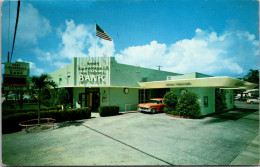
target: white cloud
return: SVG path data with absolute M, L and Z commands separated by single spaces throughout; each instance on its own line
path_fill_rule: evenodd
M 44 61 L 51 62 L 52 61 L 52 57 L 50 53 L 51 52 L 45 52 L 41 50 L 38 48 L 34 49 L 33 51 L 37 56 L 37 57 L 40 61 Z
M 158 43 L 156 40 L 152 41 L 148 44 L 140 46 L 131 46 L 122 50 L 118 53 L 115 54 L 114 42 L 103 40 L 95 36 L 94 25 L 75 24 L 73 20 L 67 21 L 66 19 L 64 28 L 60 28 L 56 31 L 61 40 L 55 52 L 43 52 L 37 48 L 35 52 L 39 60 L 44 60 L 49 63 L 49 64 L 60 68 L 70 63 L 73 57 L 90 57 L 107 55 L 105 56 L 115 56 L 117 61 L 120 63 L 138 65 L 145 67 L 157 69 L 157 65 L 161 65 L 163 70 L 181 73 L 198 72 L 214 75 L 223 75 L 236 76 L 244 74 L 251 68 L 255 69 L 258 68 L 259 54 L 258 40 L 255 39 L 255 35 L 245 31 L 227 31 L 221 34 L 218 34 L 213 31 L 206 31 L 199 28 L 195 30 L 195 34 L 193 38 L 180 40 L 172 44 Z
M 220 35 L 215 32 L 204 31 L 199 28 L 195 30 L 195 36 L 191 39 L 187 39 L 181 40 L 167 46 L 166 44 L 160 44 L 156 41 L 153 41 L 149 44 L 141 46 L 132 46 L 120 51 L 120 53 L 115 56 L 118 62 L 136 65 L 140 65 L 145 67 L 154 68 L 159 65 L 163 66 L 161 69 L 180 73 L 199 72 L 215 75 L 239 75 L 245 73 L 248 68 L 258 68 L 259 52 L 258 41 L 256 40 L 254 35 L 246 31 L 226 32 Z
M 30 64 L 30 71 L 31 75 L 39 75 L 43 73 L 45 71 L 42 69 L 37 67 L 35 63 L 27 61 L 25 61 L 20 58 L 16 60 L 18 61 L 16 62 L 26 62 Z
M 167 48 L 165 44 L 158 44 L 157 41 L 151 41 L 150 44 L 142 46 L 134 46 L 124 49 L 121 53 L 116 55 L 116 57 L 119 62 L 136 65 L 146 66 L 151 67 L 154 65 L 156 66 L 155 62 L 160 61 L 162 60 L 152 61 L 164 55 Z
M 58 50 L 54 52 L 45 52 L 38 49 L 34 50 L 39 60 L 46 60 L 53 65 L 58 67 L 62 67 L 70 63 L 73 57 L 92 57 L 96 56 L 99 57 L 104 55 L 109 56 L 113 56 L 115 51 L 114 46 L 114 42 L 102 40 L 95 36 L 94 25 L 86 25 L 82 24 L 76 25 L 73 20 L 65 21 L 66 26 L 64 31 L 60 28 L 58 28 L 57 33 L 61 38 L 61 42 L 58 46 Z
M 73 20 L 67 21 L 66 19 L 66 30 L 63 32 L 58 33 L 60 34 L 62 39 L 62 43 L 60 45 L 60 50 L 58 53 L 58 57 L 68 58 L 70 59 L 74 57 L 84 57 L 91 56 L 89 57 L 98 56 L 102 56 L 104 53 L 108 56 L 113 56 L 114 52 L 114 43 L 110 41 L 101 40 L 97 37 L 92 35 L 94 35 L 95 34 L 94 29 L 94 25 L 86 25 L 82 24 L 76 25 L 75 24 Z
M 21 41 L 24 44 L 37 44 L 38 40 L 38 38 L 42 37 L 51 32 L 52 28 L 50 24 L 49 20 L 44 17 L 40 15 L 39 11 L 30 4 L 28 3 L 22 3 L 21 5 L 19 19 L 18 27 L 17 32 L 17 40 Z

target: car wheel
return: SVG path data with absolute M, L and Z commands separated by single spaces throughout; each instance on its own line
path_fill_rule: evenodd
M 156 113 L 156 109 L 154 109 L 156 108 L 152 109 L 152 114 L 155 114 Z
M 251 101 L 250 104 L 253 104 L 253 101 Z

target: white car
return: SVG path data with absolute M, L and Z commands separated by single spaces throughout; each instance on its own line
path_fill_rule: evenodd
M 257 103 L 255 104 L 259 103 L 259 97 L 256 99 L 248 99 L 247 102 L 248 103 L 252 104 Z

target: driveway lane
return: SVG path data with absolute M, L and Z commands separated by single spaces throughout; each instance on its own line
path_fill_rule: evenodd
M 108 132 L 105 127 L 101 131 L 138 148 L 146 152 L 148 152 L 163 159 L 167 159 L 167 152 L 171 155 L 172 159 L 172 163 L 179 165 L 185 165 L 194 164 L 194 160 L 193 156 L 197 157 L 211 163 L 206 164 L 213 164 L 228 165 L 239 153 L 256 135 L 250 131 L 257 132 L 258 122 L 251 126 L 241 126 L 245 128 L 232 126 L 236 120 L 245 119 L 245 118 L 228 119 L 227 117 L 223 116 L 225 118 L 214 118 L 210 117 L 199 120 L 193 120 L 174 118 L 166 118 L 166 120 L 162 117 L 169 117 L 164 114 L 158 114 L 154 115 L 139 113 L 135 113 L 140 120 L 136 119 L 133 123 L 129 116 L 122 126 L 118 125 L 121 121 L 115 121 L 113 125 L 110 126 Z M 173 158 L 176 155 L 180 155 L 181 153 L 186 154 L 187 161 L 183 161 L 183 158 Z M 139 128 L 143 123 L 143 121 L 152 122 L 152 127 L 147 122 L 143 128 Z M 111 133 L 113 128 L 115 132 L 119 132 L 118 126 L 122 129 L 126 129 L 120 131 L 120 134 L 116 133 Z M 218 120 L 214 123 L 210 122 L 213 119 Z M 206 125 L 197 127 L 201 124 L 203 125 L 206 121 Z M 198 160 L 199 164 L 205 164 Z M 132 132 L 128 135 L 127 130 Z M 229 117 L 233 117 L 229 113 Z M 160 130 L 156 128 L 160 126 Z M 163 139 L 168 138 L 168 141 Z M 167 121 L 171 120 L 171 122 Z
M 127 116 L 127 120 L 124 125 L 118 126 L 118 122 L 120 125 L 121 121 L 126 119 L 120 118 L 120 120 L 115 120 L 113 125 L 105 128 L 100 128 L 95 125 L 95 130 L 104 133 L 132 146 L 161 159 L 169 162 L 173 164 L 178 164 L 180 160 L 182 163 L 188 165 L 191 160 L 195 164 L 209 164 L 213 165 L 219 163 L 208 161 L 196 156 L 197 155 L 192 155 L 178 148 L 173 148 L 176 146 L 176 142 L 173 140 L 168 138 L 170 143 L 163 142 L 164 136 L 160 135 L 163 133 L 165 136 L 165 131 L 154 128 L 155 127 L 162 127 L 163 122 L 155 123 L 156 120 L 151 121 L 154 126 L 138 126 L 144 123 L 143 119 L 153 118 L 153 119 L 159 116 L 159 114 L 153 115 L 143 115 L 142 114 Z M 93 125 L 89 122 L 84 124 L 92 127 Z M 136 118 L 143 118 L 139 120 L 142 122 L 137 121 Z M 170 117 L 166 116 L 166 119 L 173 119 Z M 164 117 L 166 114 L 160 114 Z M 133 123 L 131 119 L 134 119 Z M 160 124 L 160 126 L 157 125 Z M 188 120 L 183 120 L 186 121 Z
M 229 112 L 233 114 L 225 114 L 196 120 L 175 118 L 167 116 L 163 113 L 153 115 L 151 114 L 137 113 L 125 114 L 117 116 L 95 118 L 68 123 L 57 124 L 59 128 L 49 131 L 37 133 L 29 133 L 27 136 L 24 131 L 19 132 L 2 136 L 3 146 L 2 151 L 4 162 L 11 165 L 110 165 L 167 165 L 164 161 L 176 165 L 228 165 L 255 137 L 258 133 L 259 124 L 258 119 L 259 112 Z
M 113 134 L 117 138 L 137 147 L 146 152 L 152 153 L 154 155 L 171 162 L 171 163 L 176 164 L 188 165 L 192 163 L 193 164 L 208 164 L 215 165 L 219 163 L 205 159 L 204 159 L 195 154 L 192 155 L 188 150 L 191 145 L 189 139 L 191 135 L 188 133 L 184 133 L 189 127 L 185 130 L 181 128 L 176 127 L 167 129 L 161 127 L 165 127 L 164 122 L 160 122 L 160 126 L 156 125 L 157 122 L 152 118 L 156 115 L 150 115 L 152 120 L 146 120 L 152 122 L 156 122 L 153 126 L 148 126 L 138 129 L 130 129 L 133 127 L 129 124 L 127 127 L 131 132 L 131 136 L 126 133 L 122 134 L 124 131 L 121 132 L 121 135 Z M 166 116 L 163 114 L 168 120 L 173 118 Z M 176 136 L 173 134 L 182 134 L 182 136 Z M 160 127 L 160 129 L 154 128 L 156 127 Z M 187 119 L 182 121 L 188 121 Z M 110 133 L 108 130 L 106 133 Z M 110 129 L 113 127 L 109 127 Z M 169 122 L 166 123 L 169 124 Z M 194 142 L 197 143 L 199 142 Z
M 71 127 L 59 128 L 52 131 L 35 133 L 30 133 L 26 135 L 24 131 L 19 132 L 3 136 L 3 154 L 4 164 L 13 165 L 35 166 L 36 165 L 87 165 L 128 165 L 147 165 L 147 162 L 154 164 L 166 165 L 164 163 L 139 152 L 110 139 L 82 126 L 69 126 Z M 12 136 L 12 140 L 4 140 L 8 138 Z

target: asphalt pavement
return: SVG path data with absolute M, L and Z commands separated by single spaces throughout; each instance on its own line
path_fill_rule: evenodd
M 236 109 L 229 112 L 200 119 L 186 119 L 170 117 L 163 113 L 156 114 L 136 113 L 131 113 L 108 117 L 100 117 L 94 112 L 91 119 L 60 123 L 55 124 L 54 130 L 42 127 L 30 129 L 30 133 L 27 134 L 23 131 L 10 134 L 2 135 L 2 154 L 3 164 L 15 166 L 20 165 L 25 166 L 48 165 L 117 165 L 235 165 L 255 165 L 259 163 L 259 111 L 255 109 Z

